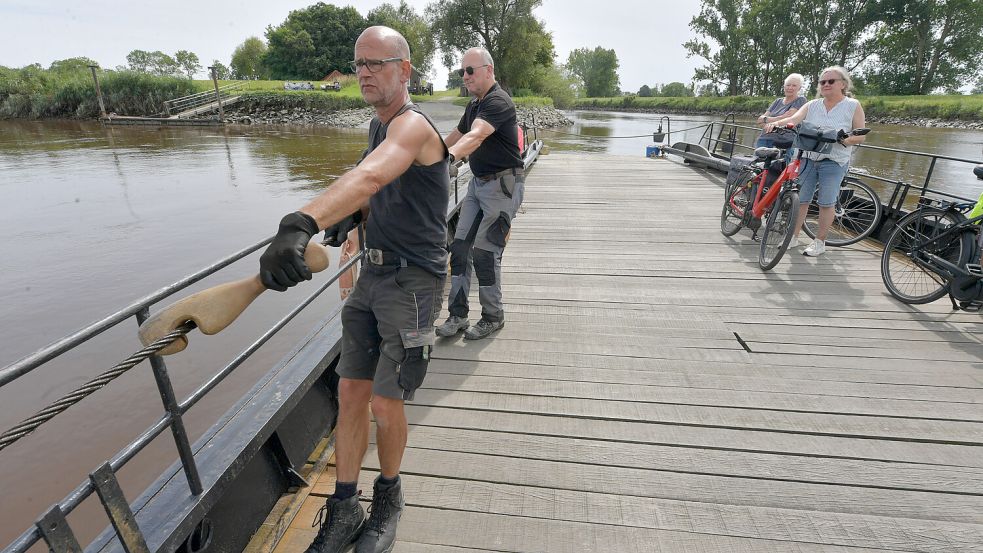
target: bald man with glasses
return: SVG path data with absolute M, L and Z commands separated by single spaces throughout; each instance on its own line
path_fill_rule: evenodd
M 473 96 L 457 128 L 444 138 L 452 161 L 468 156 L 473 176 L 462 204 L 454 240 L 451 245 L 451 288 L 448 302 L 449 318 L 435 330 L 438 336 L 451 337 L 464 330 L 464 338 L 470 340 L 484 339 L 505 325 L 505 317 L 501 285 L 501 260 L 513 219 L 521 203 L 524 189 L 524 165 L 519 148 L 516 110 L 512 98 L 496 83 L 493 59 L 484 48 L 472 48 L 465 53 L 458 73 L 463 77 L 464 84 Z M 471 283 L 472 262 L 478 283 L 482 317 L 473 327 L 469 327 L 468 295 Z
M 339 247 L 352 228 L 366 220 L 367 263 L 343 309 L 341 355 L 337 365 L 339 410 L 335 432 L 336 490 L 318 513 L 319 530 L 307 553 L 342 553 L 354 544 L 356 553 L 388 553 L 394 548 L 397 525 L 404 505 L 399 472 L 408 432 L 404 406 L 424 380 L 434 340 L 434 320 L 440 309 L 447 265 L 446 236 L 446 206 L 449 193 L 449 159 L 447 149 L 433 122 L 410 102 L 407 87 L 411 72 L 409 47 L 403 36 L 388 27 L 369 27 L 356 40 L 353 63 L 363 98 L 377 111 L 369 129 L 369 146 L 360 163 L 300 210 L 284 217 L 275 238 L 260 260 L 260 277 L 267 288 L 281 291 L 313 276 L 304 261 L 304 251 L 312 236 L 324 228 L 327 243 Z M 376 423 L 376 440 L 381 471 L 374 484 L 369 519 L 359 502 L 357 486 L 361 463 L 368 446 L 370 404 Z

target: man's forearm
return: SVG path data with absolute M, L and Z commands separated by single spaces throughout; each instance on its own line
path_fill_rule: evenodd
M 460 159 L 473 153 L 481 144 L 484 138 L 473 133 L 469 132 L 461 137 L 457 142 L 447 149 L 455 156 L 456 159 Z
M 361 175 L 362 171 L 356 169 L 339 178 L 325 191 L 299 210 L 313 217 L 321 230 L 352 214 L 355 210 L 351 206 L 359 206 L 363 214 L 363 220 L 368 214 L 368 202 L 372 195 L 381 187 L 374 184 L 369 175 Z

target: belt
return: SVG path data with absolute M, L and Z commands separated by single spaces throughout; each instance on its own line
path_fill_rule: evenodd
M 511 174 L 512 175 L 518 177 L 524 176 L 524 172 L 523 168 L 509 168 L 492 174 L 482 175 L 477 176 L 478 180 L 485 182 L 495 179 L 497 179 L 503 176 Z
M 390 252 L 378 249 L 367 249 L 366 252 L 367 259 L 371 264 L 379 266 L 407 267 L 408 263 L 406 259 L 393 252 Z

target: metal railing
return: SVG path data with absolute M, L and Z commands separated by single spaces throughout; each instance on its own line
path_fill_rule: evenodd
M 164 415 L 106 462 L 91 473 L 90 477 L 52 507 L 29 529 L 3 549 L 3 553 L 24 553 L 42 539 L 54 553 L 82 551 L 65 517 L 96 491 L 122 544 L 132 553 L 148 551 L 129 506 L 119 489 L 115 474 L 166 429 L 171 429 L 182 467 L 187 478 L 191 495 L 202 494 L 202 483 L 183 421 L 184 414 L 220 383 L 355 264 L 365 259 L 364 227 L 359 226 L 359 238 L 362 249 L 341 267 L 314 292 L 296 306 L 210 378 L 181 401 L 177 400 L 163 357 L 148 351 L 142 358 L 149 359 L 164 409 Z M 150 307 L 257 251 L 272 241 L 271 237 L 236 252 L 208 266 L 150 294 L 111 314 L 67 336 L 52 343 L 0 370 L 0 388 L 25 375 L 133 317 L 138 327 L 150 316 Z M 449 199 L 448 220 L 461 208 L 460 186 L 469 182 L 470 166 L 464 166 L 453 181 L 453 190 Z M 527 166 L 535 161 L 541 142 L 537 139 L 533 144 Z M 195 327 L 190 321 L 181 332 L 171 332 L 169 343 Z M 163 339 L 155 343 L 159 352 Z
M 164 101 L 163 105 L 164 109 L 164 114 L 169 117 L 174 116 L 178 116 L 183 113 L 216 103 L 219 101 L 225 102 L 232 97 L 234 92 L 242 92 L 242 83 L 232 83 L 218 88 L 217 90 L 209 90 L 169 100 Z

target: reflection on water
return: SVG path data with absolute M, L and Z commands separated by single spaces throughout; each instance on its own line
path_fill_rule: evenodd
M 662 114 L 578 111 L 566 114 L 575 122 L 573 126 L 560 132 L 540 131 L 541 135 L 554 150 L 579 150 L 614 154 L 643 156 L 647 145 L 652 144 L 651 134 L 659 125 Z M 868 136 L 866 144 L 975 160 L 983 160 L 983 131 L 975 130 L 935 128 L 919 128 L 904 126 L 871 124 L 872 131 Z M 930 158 L 911 155 L 902 155 L 870 149 L 858 149 L 851 166 L 856 170 L 917 185 L 924 184 L 931 162 Z M 978 197 L 983 185 L 972 173 L 973 165 L 940 159 L 936 164 L 929 187 L 972 199 Z M 663 128 L 672 132 L 665 142 L 699 142 L 707 132 L 706 124 L 720 120 L 719 116 L 671 115 L 671 128 Z M 893 186 L 869 178 L 868 183 L 877 189 L 883 201 L 887 201 L 893 191 Z M 759 133 L 749 129 L 738 129 L 736 137 L 739 143 L 751 146 Z M 738 119 L 739 124 L 753 126 L 752 119 Z M 617 137 L 647 135 L 643 138 L 619 138 Z
M 0 233 L 1 237 L 0 367 L 226 255 L 272 234 L 281 215 L 297 208 L 355 163 L 366 144 L 366 130 L 314 128 L 173 128 L 104 127 L 90 122 L 0 122 Z M 120 377 L 107 392 L 98 392 L 0 455 L 0 546 L 5 545 L 102 462 L 162 415 L 154 383 L 145 363 Z M 128 322 L 79 348 L 67 361 L 55 361 L 0 390 L 0 429 L 6 429 L 138 349 L 134 322 Z M 167 361 L 177 393 L 182 398 L 248 345 L 306 293 L 304 289 L 261 296 L 228 331 L 207 338 L 193 332 L 189 349 Z M 189 434 L 199 436 L 322 317 L 338 305 L 338 290 L 331 289 L 188 414 Z M 575 111 L 573 127 L 539 133 L 554 150 L 575 150 L 642 156 L 659 121 L 659 115 Z M 981 131 L 875 126 L 867 142 L 978 159 L 983 138 Z M 119 475 L 125 492 L 132 499 L 177 456 L 166 433 Z M 914 182 L 923 181 L 928 160 L 865 150 L 856 155 L 855 168 Z M 933 184 L 964 196 L 977 196 L 981 187 L 966 164 L 939 162 Z M 85 542 L 107 524 L 100 507 L 91 501 L 69 520 Z M 192 287 L 192 291 L 255 273 L 257 254 Z M 710 117 L 673 117 L 671 142 L 699 140 L 704 129 L 682 130 L 711 121 Z M 751 144 L 756 133 L 742 130 L 740 140 Z M 645 134 L 648 138 L 618 138 Z

